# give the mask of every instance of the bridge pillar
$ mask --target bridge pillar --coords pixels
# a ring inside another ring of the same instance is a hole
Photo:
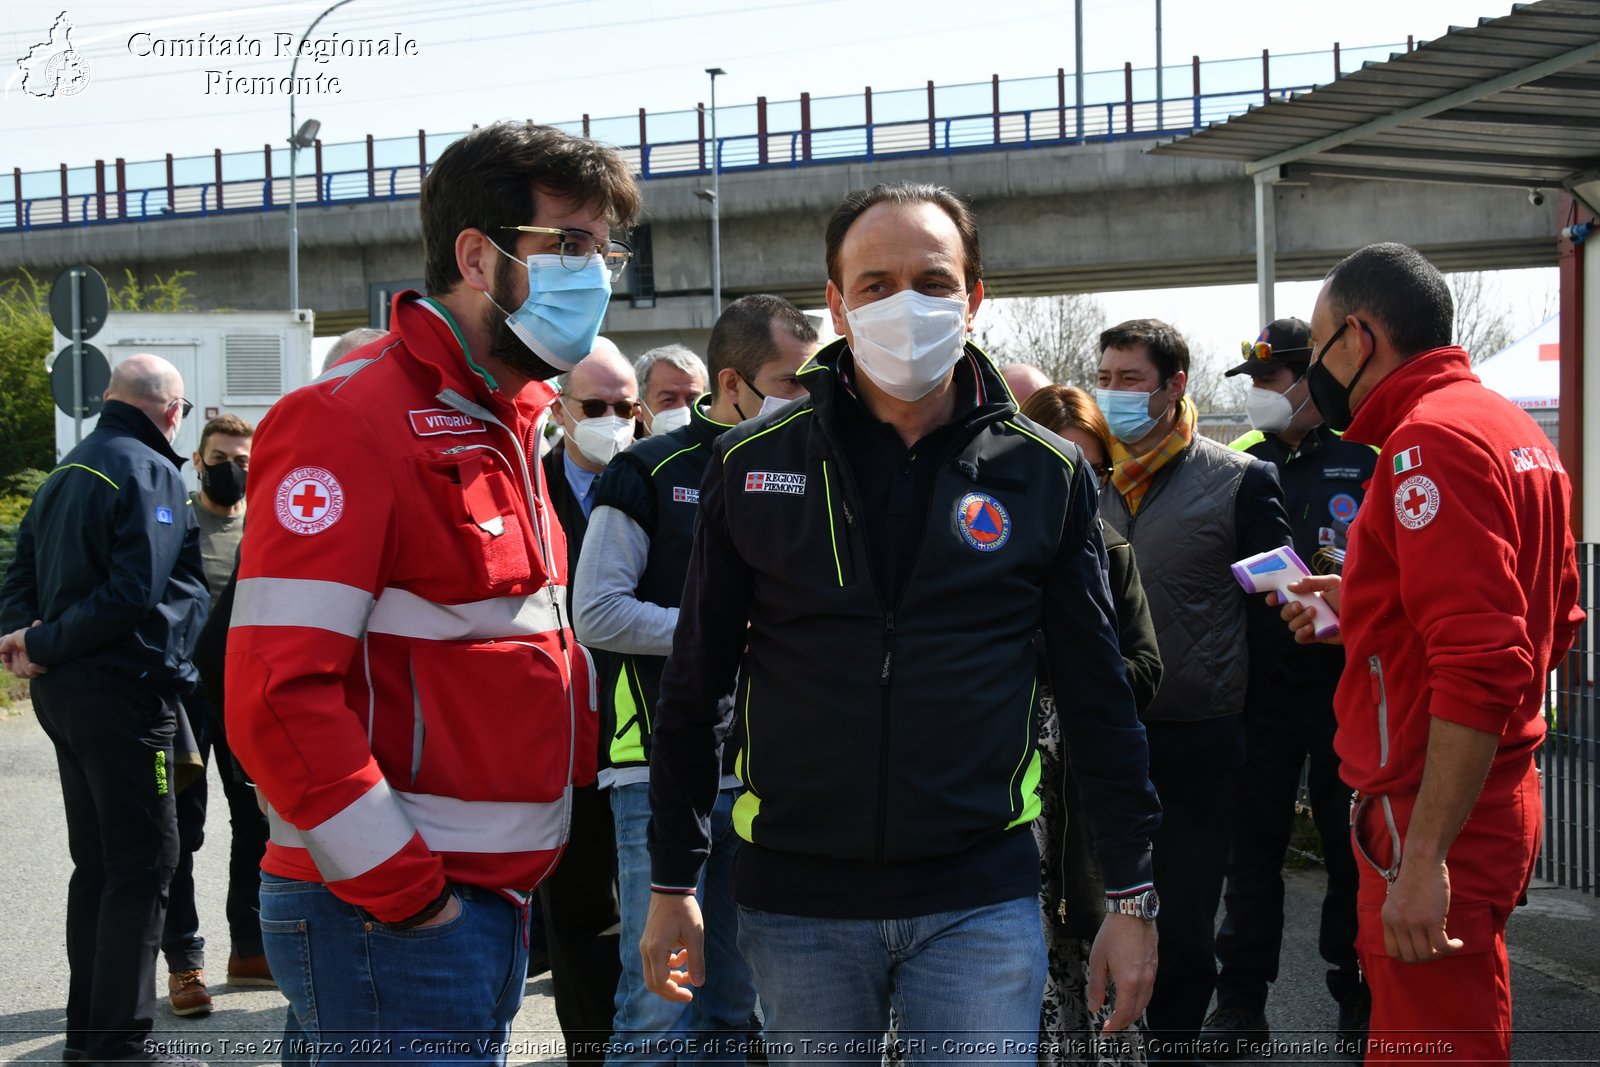
[[[1277,237],[1276,232],[1275,187],[1277,171],[1257,173],[1254,177],[1255,202],[1256,279],[1258,288],[1258,308],[1259,328],[1275,320],[1275,288]]]

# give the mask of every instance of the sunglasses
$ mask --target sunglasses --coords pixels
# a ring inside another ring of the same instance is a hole
[[[563,403],[568,404],[570,413],[570,404],[576,404],[585,418],[603,418],[609,410],[614,411],[617,416],[626,419],[634,418],[642,405],[640,401],[629,399],[609,402],[596,398],[577,400],[570,398],[563,398]]]
[[[193,410],[194,405],[190,400],[180,397],[171,402],[169,407],[173,404],[180,404],[182,409],[181,411],[182,417],[187,418]]]
[[[1264,341],[1243,341],[1241,345],[1241,353],[1244,358],[1267,362],[1274,358],[1274,350],[1270,342]],[[1309,347],[1301,346],[1295,348],[1279,350],[1277,354],[1279,357],[1311,351]]]

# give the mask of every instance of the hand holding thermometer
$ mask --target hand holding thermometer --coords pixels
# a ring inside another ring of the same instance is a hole
[[[1302,605],[1311,612],[1315,623],[1314,636],[1320,640],[1339,632],[1339,619],[1332,606],[1321,595],[1292,593],[1288,587],[1312,574],[1291,547],[1284,546],[1248,558],[1232,564],[1233,575],[1245,591],[1252,594],[1275,592],[1280,601],[1292,601]]]

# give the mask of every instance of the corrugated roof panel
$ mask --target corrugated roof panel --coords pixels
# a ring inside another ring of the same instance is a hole
[[[1590,95],[1600,93],[1600,0],[1541,0],[1514,8],[1508,16],[1485,19],[1385,61],[1367,63],[1336,81],[1286,100],[1275,100],[1151,151],[1166,154],[1188,154],[1258,163],[1352,132],[1355,138],[1293,161],[1297,168],[1317,167],[1371,178],[1385,175],[1550,183],[1600,160],[1600,113]],[[1369,132],[1361,128],[1412,109],[1423,110],[1447,97],[1459,98],[1455,107]],[[1473,89],[1508,79],[1514,83],[1471,99]],[[1544,64],[1526,82],[1516,83],[1516,74]],[[1552,63],[1581,49],[1590,51],[1566,64]]]

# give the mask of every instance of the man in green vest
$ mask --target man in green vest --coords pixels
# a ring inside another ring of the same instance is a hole
[[[715,977],[688,1006],[657,997],[645,987],[638,946],[650,900],[650,860],[645,835],[650,818],[648,761],[658,682],[671,645],[689,561],[701,480],[715,441],[725,429],[802,396],[804,389],[795,375],[816,347],[817,331],[804,313],[779,296],[751,295],[730,304],[713,327],[708,353],[713,392],[688,406],[688,425],[646,439],[612,461],[602,475],[574,582],[573,625],[582,644],[613,653],[600,688],[602,717],[600,787],[608,790],[616,829],[622,921],[623,971],[617,990],[614,1036],[607,1063],[675,1063],[674,1041],[691,1040],[722,1058],[742,1062],[756,993],[735,941],[737,918],[731,895],[732,861],[739,842],[731,821],[740,782],[726,766],[711,824],[711,851],[699,892],[707,919],[707,945],[717,962]]]

